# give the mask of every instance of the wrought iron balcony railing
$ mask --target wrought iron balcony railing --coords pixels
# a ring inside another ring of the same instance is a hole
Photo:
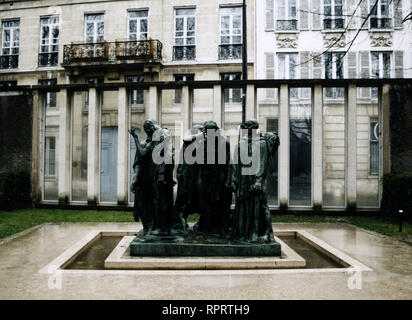
[[[297,30],[297,20],[276,20],[276,26],[277,30]]]
[[[342,18],[330,19],[332,18],[327,18],[323,20],[324,28],[325,29],[343,29],[344,27],[344,19]]]
[[[43,67],[56,66],[58,65],[58,52],[54,52],[50,53],[39,53],[39,59],[38,64],[39,62],[39,67]]]
[[[0,56],[0,69],[13,69],[18,68],[18,54],[14,55],[4,55]]]
[[[223,45],[219,45],[219,59],[241,59],[242,57],[242,44],[227,44]]]
[[[195,50],[196,52],[196,46],[194,45],[188,45],[186,46],[174,46],[173,49],[173,60],[177,61],[186,60],[195,60],[196,56]]]
[[[381,18],[371,17],[370,20],[370,27],[376,29],[388,29],[392,28],[392,23],[391,18]]]
[[[63,65],[67,65],[85,62],[113,62],[117,60],[162,60],[162,43],[157,40],[123,40],[125,41],[105,42],[107,41],[90,43],[74,43],[64,46],[64,50]]]

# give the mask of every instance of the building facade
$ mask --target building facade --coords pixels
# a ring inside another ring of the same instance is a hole
[[[242,89],[238,86],[231,87],[226,82],[242,80],[242,2],[234,0],[194,1],[125,1],[44,1],[0,1],[1,34],[0,81],[3,87],[28,86],[33,96],[32,191],[34,203],[132,206],[133,194],[129,192],[134,145],[126,130],[135,125],[143,136],[142,126],[145,119],[152,118],[173,132],[177,151],[183,137],[193,125],[212,119],[224,130],[233,148],[238,138],[238,128],[242,120],[242,98],[246,92],[246,118],[258,118],[262,131],[279,131],[281,148],[273,160],[274,171],[267,180],[272,208],[310,209],[317,208],[344,210],[355,207],[378,209],[380,205],[380,179],[385,170],[385,110],[382,106],[385,88],[358,86],[353,83],[331,88],[327,81],[319,83],[301,81],[299,86],[278,82],[261,86],[249,83]],[[248,79],[337,79],[370,77],[383,78],[411,77],[411,25],[399,23],[399,16],[410,8],[404,1],[370,3],[364,0],[359,5],[339,0],[266,0],[247,0],[247,49]],[[364,24],[362,18],[369,7],[373,12]],[[352,7],[356,14],[349,18]],[[350,42],[360,28],[359,34]]]

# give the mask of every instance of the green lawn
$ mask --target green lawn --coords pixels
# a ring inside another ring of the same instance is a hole
[[[36,225],[49,222],[133,222],[133,216],[131,211],[108,211],[86,210],[39,209],[24,209],[10,212],[0,211],[0,238],[6,237]],[[403,222],[403,233],[398,232],[399,228],[398,221],[391,221],[390,219],[381,217],[355,216],[311,216],[277,215],[272,217],[272,222],[282,222],[291,223],[296,222],[300,223],[304,222],[319,223],[349,223],[360,227],[404,240],[412,240],[412,224]],[[189,222],[195,222],[199,218],[196,214],[189,217]]]

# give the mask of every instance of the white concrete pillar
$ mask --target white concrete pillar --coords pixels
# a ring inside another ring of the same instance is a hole
[[[161,100],[161,93],[160,95],[156,86],[150,86],[149,89],[149,102],[146,104],[145,102],[145,106],[146,118],[155,120],[159,122],[158,116],[158,112]]]
[[[387,174],[391,172],[391,159],[390,136],[390,104],[389,95],[390,85],[386,84],[382,87],[380,99],[381,99],[380,107],[381,117],[381,136],[380,138],[381,142],[380,144],[382,152],[382,171],[381,169],[382,174]]]
[[[43,186],[41,185],[42,177],[42,153],[44,142],[43,144],[44,139],[42,134],[43,122],[43,109],[40,104],[39,91],[33,91],[33,117],[32,124],[33,122],[32,131],[32,156],[31,163],[32,167],[31,174],[31,195],[33,204],[38,204],[42,199],[42,194]]]
[[[129,157],[128,138],[128,120],[129,116],[127,98],[127,93],[125,87],[120,87],[118,90],[118,142],[117,165],[117,203],[120,205],[126,205],[128,201],[127,199],[128,189],[127,185],[128,183],[128,161]]]
[[[181,114],[181,118],[183,134],[182,138],[189,133],[190,128],[191,110],[191,96],[189,91],[189,87],[187,85],[182,87],[182,95]]]
[[[256,111],[256,95],[255,86],[252,84],[248,84],[246,88],[246,115],[245,113],[246,120],[249,119],[256,119],[257,116]]]
[[[313,133],[312,137],[313,145],[313,189],[313,207],[318,208],[322,206],[323,198],[323,99],[322,101],[323,94],[321,85],[315,85],[313,92],[313,105],[314,103],[313,112]]]
[[[288,206],[289,182],[289,138],[289,89],[287,84],[281,84],[279,91],[279,137],[280,141],[279,152],[279,196],[279,204],[282,209]]]
[[[99,180],[100,176],[99,169],[99,156],[100,152],[99,143],[99,111],[98,98],[96,88],[89,88],[88,120],[88,153],[87,176],[87,196],[89,204],[95,204],[98,202],[99,188]]]
[[[347,191],[347,208],[356,208],[357,184],[357,89],[355,84],[351,84],[348,86],[347,105],[347,149],[347,185],[346,183]]]
[[[215,121],[219,127],[220,128],[222,128],[222,114],[224,106],[223,107],[222,92],[222,87],[219,85],[214,85],[213,88],[213,121]]]
[[[70,93],[67,92],[67,89],[62,89],[57,94],[57,102],[59,106],[59,135],[57,149],[58,147],[58,200],[60,204],[68,204],[70,197],[70,156],[71,152],[70,143],[70,112],[71,108],[70,103]]]

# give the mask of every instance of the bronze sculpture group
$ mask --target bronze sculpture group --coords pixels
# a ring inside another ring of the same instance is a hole
[[[190,136],[184,138],[177,171],[177,194],[175,203],[173,203],[173,190],[174,186],[173,173],[175,161],[172,134],[168,129],[162,128],[153,120],[145,120],[144,129],[147,136],[146,141],[140,141],[134,126],[129,131],[136,143],[136,153],[133,165],[134,174],[131,189],[135,193],[134,218],[142,221],[144,237],[148,239],[158,238],[163,240],[172,239],[175,234],[184,232],[188,227],[186,223],[188,215],[196,213],[200,214],[199,220],[191,229],[194,233],[216,236],[246,243],[270,243],[274,241],[270,212],[267,201],[266,176],[270,168],[270,155],[275,153],[279,145],[279,139],[276,133],[269,132],[263,135],[258,132],[258,122],[253,119],[240,124],[240,136],[232,159],[230,152],[230,144],[214,121],[207,121],[202,125],[194,125]],[[231,213],[232,194],[235,194],[235,212]]]

